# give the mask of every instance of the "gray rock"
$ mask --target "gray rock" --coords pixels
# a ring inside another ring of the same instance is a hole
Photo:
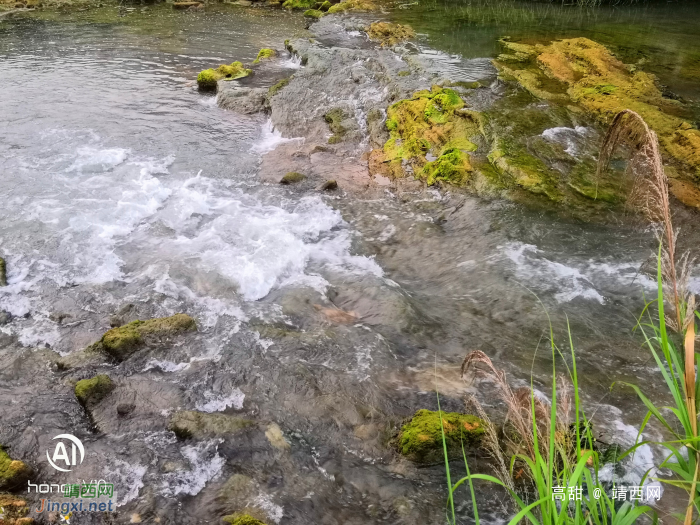
[[[231,110],[243,114],[252,114],[268,110],[267,89],[242,86],[235,81],[226,81],[222,80],[218,82],[218,88],[217,103],[221,108]]]

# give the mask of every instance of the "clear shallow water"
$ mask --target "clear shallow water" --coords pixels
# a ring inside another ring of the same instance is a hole
[[[653,236],[625,224],[588,224],[511,204],[429,191],[364,200],[341,194],[332,198],[259,183],[256,172],[261,154],[280,140],[262,117],[245,117],[216,108],[213,98],[198,93],[192,82],[198,69],[233,59],[252,60],[259,48],[303,32],[302,21],[278,12],[234,9],[213,13],[179,14],[157,9],[120,18],[108,9],[55,20],[13,20],[0,22],[0,189],[5,201],[0,213],[0,248],[9,266],[9,287],[0,288],[0,307],[16,317],[0,329],[30,348],[47,344],[62,355],[93,343],[109,326],[109,317],[129,303],[145,318],[185,311],[198,318],[199,332],[194,339],[163,352],[138,356],[123,370],[136,393],[140,384],[160,384],[153,414],[170,413],[175,407],[240,414],[280,425],[292,447],[288,456],[275,455],[262,432],[224,443],[214,440],[180,444],[169,432],[121,424],[102,434],[91,432],[88,422],[72,414],[70,429],[90,443],[106,471],[119,476],[123,512],[162,513],[172,522],[192,523],[235,510],[211,502],[229,476],[243,472],[258,484],[249,499],[284,523],[439,522],[443,513],[444,474],[439,466],[418,470],[394,457],[386,448],[387,421],[396,423],[419,408],[434,408],[434,365],[438,362],[445,408],[460,410],[464,388],[455,371],[467,350],[483,349],[521,383],[533,373],[537,387],[546,392],[551,361],[542,347],[532,359],[548,323],[536,294],[550,313],[560,338],[568,315],[577,348],[586,402],[599,410],[602,438],[612,440],[641,422],[644,410],[629,392],[607,393],[613,380],[632,380],[658,398],[653,371],[630,328],[653,284],[639,268],[654,249]],[[486,60],[471,62],[449,59],[439,72],[473,78],[489,72]],[[482,34],[476,51],[461,50],[465,58],[488,58],[495,30]],[[357,315],[357,323],[331,323],[322,310],[337,307]],[[17,438],[28,423],[10,421],[0,436],[6,442]],[[458,52],[433,32],[429,42],[441,52]],[[497,411],[486,384],[470,389]],[[34,410],[52,411],[59,402],[42,397]],[[443,225],[436,217],[451,206],[459,207]],[[3,401],[17,394],[17,387],[2,387]],[[695,216],[680,214],[680,225],[691,227]],[[190,497],[176,513],[170,499]],[[494,500],[485,488],[484,501]]]

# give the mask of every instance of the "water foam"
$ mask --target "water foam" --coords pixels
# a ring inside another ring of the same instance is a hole
[[[292,142],[304,143],[304,138],[284,138],[280,131],[276,130],[273,125],[271,119],[268,119],[263,125],[260,137],[256,143],[251,147],[251,151],[261,155],[274,150],[281,144]]]
[[[239,410],[243,408],[243,403],[246,395],[238,388],[234,388],[229,394],[224,395],[211,392],[205,392],[204,395],[205,401],[196,405],[196,410],[209,413],[222,411],[230,407]]]

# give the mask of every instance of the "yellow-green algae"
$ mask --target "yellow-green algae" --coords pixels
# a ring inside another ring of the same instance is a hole
[[[290,78],[285,78],[280,80],[275,84],[268,89],[268,95],[267,93],[268,98],[270,98],[277,94],[280,91],[289,84]]]
[[[114,384],[110,378],[106,374],[101,374],[89,379],[84,379],[77,382],[74,390],[76,397],[81,404],[86,407],[97,404],[115,388]]]
[[[28,478],[31,473],[30,469],[24,462],[17,460],[13,460],[0,445],[0,489],[11,489],[22,483]]]
[[[233,515],[224,516],[221,520],[225,523],[233,525],[266,525],[264,522],[253,517],[248,514],[231,514]]]
[[[145,338],[171,335],[196,330],[196,324],[193,318],[185,314],[180,313],[169,317],[152,319],[145,321],[137,320],[120,327],[114,328],[106,332],[101,339],[95,346],[119,360],[125,359],[145,343]]]
[[[197,81],[199,88],[203,90],[215,90],[218,81],[223,79],[232,80],[248,76],[253,71],[249,69],[246,69],[240,61],[236,61],[228,65],[221,65],[215,69],[205,69],[198,74]]]
[[[411,26],[387,22],[375,22],[370,24],[366,31],[370,39],[380,42],[382,47],[393,46],[415,36],[415,33]]]
[[[317,0],[287,0],[282,4],[284,8],[289,9],[303,9],[305,10],[313,8]]]
[[[328,13],[338,13],[349,10],[367,11],[371,11],[377,9],[377,6],[374,1],[370,0],[345,0],[332,6],[328,9]]]
[[[405,163],[411,166],[416,176],[429,180],[431,184],[438,180],[443,180],[458,184],[466,183],[467,175],[471,170],[468,152],[475,151],[478,147],[469,139],[480,133],[480,117],[478,113],[466,109],[464,102],[454,90],[433,85],[432,90],[425,90],[414,93],[411,99],[402,100],[391,105],[387,110],[386,128],[391,136],[383,147],[381,163],[385,165],[382,170],[392,177],[400,177],[406,174]],[[426,155],[437,157],[431,162],[427,161]],[[442,155],[448,155],[445,159],[439,160]]]
[[[303,15],[304,16],[318,19],[322,17],[326,14],[322,11],[315,9],[309,9],[304,12]]]
[[[276,56],[276,51],[272,49],[268,48],[261,48],[256,58],[253,62],[253,64],[257,64],[266,59],[271,58]]]
[[[442,434],[443,430],[448,447],[456,446],[461,448],[463,442],[465,447],[478,445],[485,431],[485,422],[476,416],[451,412],[438,412],[422,409],[417,411],[411,420],[402,427],[398,437],[398,449],[401,454],[420,460],[430,456],[437,450],[442,450]]]
[[[624,109],[630,109],[638,113],[657,134],[665,151],[677,161],[688,168],[696,182],[700,180],[700,132],[682,117],[684,109],[678,101],[664,97],[657,85],[654,76],[635,67],[625,65],[604,46],[586,38],[575,38],[534,45],[503,41],[508,53],[503,54],[494,62],[504,76],[513,78],[534,95],[545,100],[574,102],[593,115],[603,124],[608,124],[617,113]]]
[[[224,414],[197,412],[199,411],[178,411],[170,418],[169,429],[175,433],[178,438],[183,439],[191,438],[200,439],[211,437],[216,437],[236,433],[255,424],[253,421],[230,415]]]
[[[290,184],[300,182],[306,179],[306,175],[298,172],[289,172],[284,175],[280,181],[281,184]]]
[[[327,112],[324,116],[325,121],[329,124],[329,128],[333,134],[328,140],[329,145],[330,144],[341,142],[347,131],[345,127],[342,125],[342,121],[346,118],[345,112],[340,108],[333,108]]]

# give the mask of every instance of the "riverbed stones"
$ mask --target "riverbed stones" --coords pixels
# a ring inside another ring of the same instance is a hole
[[[254,421],[226,414],[210,413],[195,411],[179,411],[172,415],[169,425],[169,429],[175,433],[178,438],[183,439],[193,438],[196,439],[202,439],[214,437],[220,437],[231,434],[235,434],[245,429],[254,425]]]
[[[306,175],[298,172],[289,172],[284,175],[280,181],[280,184],[288,185],[297,183],[301,182],[306,179]]]
[[[422,409],[417,411],[411,420],[401,427],[396,443],[398,450],[401,454],[417,461],[430,461],[442,455],[443,444],[442,437],[443,430],[448,448],[455,447],[461,448],[463,442],[465,447],[478,445],[485,431],[485,422],[476,416],[466,414],[439,412]]]

